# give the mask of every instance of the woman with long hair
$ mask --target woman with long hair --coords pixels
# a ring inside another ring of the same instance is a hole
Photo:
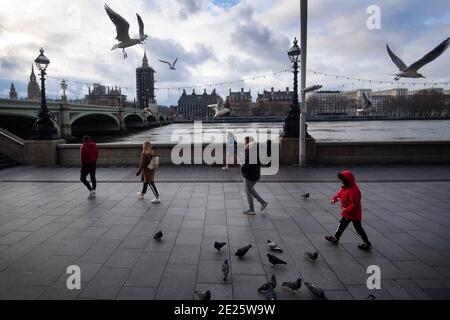
[[[151,143],[148,141],[143,143],[143,149],[138,170],[136,172],[136,176],[142,175],[141,181],[143,182],[143,187],[141,192],[138,192],[138,198],[143,199],[149,185],[155,197],[151,202],[156,203],[160,202],[159,198],[159,194],[154,182],[155,169],[149,169],[148,167],[152,159],[156,155],[152,147]]]

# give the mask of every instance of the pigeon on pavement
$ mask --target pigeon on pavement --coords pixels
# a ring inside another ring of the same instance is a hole
[[[279,246],[278,244],[270,240],[267,240],[267,244],[269,248],[273,251],[282,253],[283,251]]]
[[[311,293],[317,298],[323,300],[327,300],[326,295],[325,297],[325,292],[320,287],[316,286],[311,283],[307,282],[305,282],[305,284],[308,288]]]
[[[316,252],[310,253],[312,252],[305,252],[305,254],[304,255],[314,261],[317,260],[318,256],[318,253]]]
[[[268,259],[269,261],[272,265],[272,267],[273,267],[278,264],[287,264],[286,262],[275,256],[276,255],[267,254]]]
[[[202,291],[197,291],[196,289],[195,293],[201,301],[202,300],[210,300],[211,298],[211,292],[210,290]]]
[[[292,290],[296,291],[300,289],[302,284],[302,280],[303,279],[299,278],[294,282],[283,282],[282,285],[283,287],[287,287],[291,289]]]
[[[215,241],[214,243],[214,247],[218,252],[220,251],[222,247],[226,245],[226,242],[219,242]]]
[[[223,281],[227,281],[227,277],[229,273],[230,266],[229,265],[228,259],[226,259],[223,264],[222,267],[222,272],[224,275]]]
[[[251,244],[250,244],[246,246],[238,249],[235,254],[237,256],[240,258],[242,258],[249,250],[252,246]]]
[[[163,234],[161,230],[160,230],[154,234],[153,238],[156,240],[160,240],[163,236]]]

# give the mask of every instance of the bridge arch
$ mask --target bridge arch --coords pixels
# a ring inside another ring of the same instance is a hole
[[[144,117],[138,114],[129,114],[124,117],[125,126],[127,129],[132,128],[142,128],[144,125]]]
[[[113,131],[120,131],[120,124],[117,118],[111,114],[107,113],[85,113],[75,116],[70,122],[73,135],[79,132],[90,132]]]
[[[0,127],[1,127],[10,132],[26,140],[30,138],[33,128],[35,123],[38,118],[37,115],[25,114],[19,113],[15,113],[7,112],[9,113],[0,112]],[[60,134],[60,128],[58,123],[51,119],[54,125],[57,130],[58,134]]]

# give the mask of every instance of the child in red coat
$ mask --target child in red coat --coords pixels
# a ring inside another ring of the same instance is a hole
[[[325,239],[331,242],[337,244],[342,234],[351,222],[352,222],[356,231],[361,237],[364,242],[365,243],[357,247],[363,250],[371,250],[371,244],[361,224],[362,217],[361,200],[361,193],[359,188],[356,183],[353,173],[350,171],[344,171],[339,173],[338,172],[338,177],[342,184],[341,190],[332,198],[331,203],[334,204],[340,200],[341,202],[341,213],[342,219],[341,219],[337,230],[334,236],[326,236]]]

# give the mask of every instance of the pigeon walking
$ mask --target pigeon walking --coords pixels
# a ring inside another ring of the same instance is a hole
[[[124,60],[127,56],[127,52],[126,54],[125,48],[131,47],[137,44],[143,44],[148,37],[144,32],[144,25],[142,20],[140,16],[136,13],[137,18],[139,26],[139,39],[130,38],[129,33],[129,29],[130,25],[123,17],[118,14],[107,5],[105,3],[105,10],[111,20],[115,26],[117,34],[116,38],[119,42],[112,47],[111,50],[114,50],[118,48],[122,49]]]
[[[306,193],[302,195],[302,198],[307,199],[310,197],[310,193]]]
[[[409,66],[407,66],[390,48],[387,44],[387,50],[389,55],[391,59],[401,72],[395,75],[396,76],[394,80],[398,81],[401,78],[425,78],[422,74],[418,73],[418,70],[436,59],[445,52],[448,48],[450,44],[450,38],[448,38],[439,45],[419,60]]]
[[[170,62],[163,60],[157,60],[162,63],[168,64],[169,68],[169,69],[173,70],[177,70],[175,68],[176,61],[177,63],[178,58],[177,57],[173,63],[170,63]]]
[[[154,234],[153,238],[156,240],[160,240],[163,236],[163,234],[161,230],[160,230]]]
[[[368,300],[376,300],[376,298],[373,294],[369,294],[367,298],[365,299]]]
[[[218,251],[216,252],[220,252],[221,248],[226,245],[226,242],[219,242],[215,241],[214,244],[214,248]]]
[[[320,287],[316,286],[311,283],[307,282],[305,282],[305,284],[308,288],[311,293],[317,298],[323,300],[327,300],[326,295],[325,297],[325,292]]]
[[[270,240],[267,240],[267,244],[269,248],[273,251],[282,253],[283,251],[278,245],[278,244]]]
[[[269,289],[266,293],[266,300],[272,301],[273,300],[277,300],[277,296],[272,287],[271,289]]]
[[[318,256],[318,252],[312,252],[314,253],[307,252],[306,251],[304,255],[310,259],[314,261],[317,260]]]
[[[269,261],[272,265],[272,267],[273,267],[278,264],[287,264],[286,262],[274,255],[268,254],[267,255]]]
[[[240,258],[242,258],[249,250],[252,246],[251,244],[249,245],[248,245],[244,247],[238,249],[235,254],[237,256]]]
[[[201,301],[202,300],[206,301],[211,299],[211,292],[210,290],[202,291],[197,291],[196,289],[195,293],[198,297]]]
[[[276,287],[277,283],[275,275],[274,274],[271,276],[271,280],[265,283],[260,287],[258,288],[258,292],[261,292],[266,291],[272,289],[274,289]]]
[[[227,277],[229,273],[230,266],[229,265],[228,259],[226,259],[223,264],[222,267],[222,272],[224,276],[223,281],[227,281]]]
[[[302,284],[302,280],[303,279],[299,278],[294,282],[284,282],[282,283],[282,287],[286,287],[292,289],[290,290],[296,291],[300,289]]]

